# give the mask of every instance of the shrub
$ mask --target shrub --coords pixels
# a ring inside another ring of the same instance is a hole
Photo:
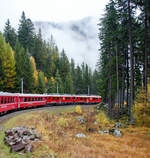
[[[110,122],[110,121],[106,115],[102,110],[96,117],[96,121],[100,123],[101,124],[109,124]]]
[[[56,126],[64,127],[68,127],[69,126],[68,119],[62,117],[60,118],[59,118],[56,124],[58,125]]]
[[[80,106],[76,106],[75,111],[78,113],[82,113],[82,110]]]
[[[150,101],[149,103],[150,97],[150,85],[148,85],[148,94],[146,98],[146,94],[144,90],[145,89],[141,89],[137,95],[133,108],[133,112],[134,116],[135,119],[137,124],[140,125],[144,125],[150,127]]]

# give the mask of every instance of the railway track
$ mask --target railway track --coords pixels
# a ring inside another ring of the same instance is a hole
[[[22,113],[25,113],[35,111],[41,111],[48,110],[52,110],[60,108],[63,108],[74,107],[77,105],[56,105],[58,106],[52,105],[46,105],[48,106],[39,107],[35,108],[25,109],[17,111],[8,112],[8,113],[1,116],[0,117],[0,124],[8,119],[10,119],[10,118]],[[95,106],[96,105],[90,104],[88,105],[81,105],[82,108],[87,108]]]

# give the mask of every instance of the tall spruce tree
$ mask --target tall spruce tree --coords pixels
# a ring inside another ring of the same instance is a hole
[[[5,25],[4,32],[3,34],[5,38],[5,41],[10,44],[10,46],[14,49],[16,43],[17,37],[17,35],[14,28],[12,28],[10,23],[9,19],[8,19]]]
[[[33,91],[34,87],[34,83],[33,70],[32,65],[30,59],[29,53],[23,48],[19,42],[18,40],[15,47],[15,58],[17,62],[16,63],[17,80],[17,86],[18,91],[20,90],[20,86],[21,78],[23,78],[24,84],[24,92],[29,93],[31,93]]]
[[[19,26],[18,31],[18,38],[20,43],[21,43],[25,50],[27,50],[28,49],[31,54],[32,52],[33,42],[34,30],[34,26],[32,22],[29,18],[27,19],[24,12],[22,12],[22,13]]]

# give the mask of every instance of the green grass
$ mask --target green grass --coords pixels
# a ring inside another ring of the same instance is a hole
[[[0,131],[0,158],[29,158],[31,157],[31,153],[26,153],[28,154],[22,153],[24,154],[14,153],[10,153],[10,146],[9,148],[6,144],[5,146],[3,139],[4,140],[5,135],[4,131],[7,129],[23,125],[28,124],[28,120],[32,120],[34,116],[35,117],[36,116],[36,112],[26,112],[28,113],[19,114],[13,117],[2,123],[3,129],[4,130]],[[72,107],[62,107],[60,108],[54,108],[47,110],[42,110],[42,112],[46,112],[49,114],[47,115],[58,114],[62,114],[66,112],[70,112],[74,111],[74,108]],[[39,110],[38,112],[40,112]]]

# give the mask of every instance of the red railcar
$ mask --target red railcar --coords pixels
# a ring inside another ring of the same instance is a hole
[[[20,94],[19,97],[18,104],[18,108],[22,108],[33,107],[39,106],[46,105],[46,100],[45,96],[37,94]]]
[[[13,110],[18,108],[18,101],[19,97],[18,94],[6,93],[0,92],[0,113],[2,113],[6,112],[10,110]]]
[[[47,104],[56,104],[54,105],[61,104],[93,104],[98,103],[102,101],[102,98],[99,96],[94,96],[78,95],[74,95],[66,94],[62,95],[54,94],[22,94],[8,93],[0,92],[0,113],[3,113],[12,110],[22,109],[25,108],[41,106],[45,106]]]

